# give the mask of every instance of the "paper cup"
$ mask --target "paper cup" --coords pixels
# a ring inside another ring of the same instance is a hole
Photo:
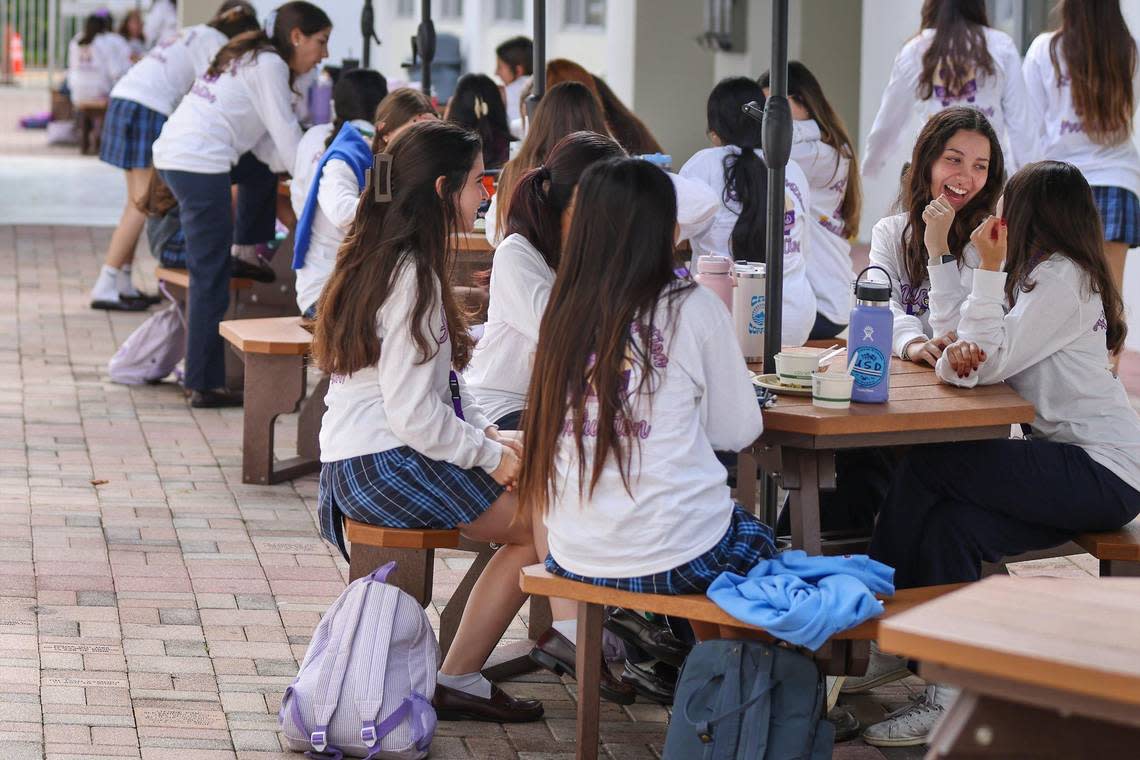
[[[853,376],[844,372],[830,371],[821,373],[816,372],[811,375],[813,405],[824,408],[839,409],[846,409],[850,406],[853,381]]]
[[[802,353],[790,353],[785,350],[774,356],[776,373],[782,384],[807,388],[812,386],[812,375],[818,368],[819,364],[818,359],[819,353],[810,354]]]

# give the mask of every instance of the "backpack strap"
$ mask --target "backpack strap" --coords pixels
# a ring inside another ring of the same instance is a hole
[[[369,749],[380,746],[381,734],[376,722],[383,704],[389,653],[387,645],[383,656],[377,657],[377,641],[368,647],[366,658],[361,664],[365,667],[361,672],[364,676],[355,680],[353,699],[358,719],[361,723],[360,736],[362,743]],[[382,594],[382,603],[371,607],[361,622],[366,629],[381,636],[387,634],[387,644],[391,643],[391,635],[401,594],[399,590],[380,581],[376,593]],[[389,563],[368,577],[365,583],[371,584],[377,574],[385,575],[396,563]]]
[[[750,715],[748,720],[743,720],[740,741],[740,749],[757,757],[763,757],[767,751],[772,708],[771,692],[774,686],[772,673],[775,667],[775,660],[779,653],[776,648],[764,643],[760,643],[755,645],[762,648],[760,668],[756,675],[749,701],[742,708],[751,709],[753,705],[757,705],[757,714]]]
[[[379,742],[406,719],[411,718],[413,730],[413,739],[418,750],[425,751],[430,747],[437,721],[435,710],[424,695],[413,692],[409,697],[405,698],[397,708],[378,725],[374,724],[376,735],[376,743],[364,760],[372,760],[383,750]]]
[[[748,701],[741,702],[739,675],[743,666],[743,642],[730,648],[728,660],[725,664],[725,672],[711,676],[697,689],[691,692],[683,708],[683,714],[687,723],[693,726],[705,748],[703,755],[705,760],[713,760],[717,744],[713,741],[714,730],[721,722],[739,715],[769,694],[771,687],[771,652],[767,652],[767,669],[760,672]],[[699,721],[692,716],[693,703],[701,692],[718,681],[722,682],[718,704],[718,712],[713,717]],[[728,753],[725,757],[733,758],[735,749],[722,745]]]
[[[313,697],[313,706],[316,726],[309,736],[314,752],[323,753],[328,747],[328,727],[335,710],[346,672],[353,643],[369,587],[368,583],[357,583],[346,600],[346,605],[334,621],[328,644],[328,650],[322,660],[321,670]]]

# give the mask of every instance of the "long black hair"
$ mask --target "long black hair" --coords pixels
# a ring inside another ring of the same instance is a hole
[[[708,131],[715,134],[723,145],[739,148],[740,152],[730,151],[724,158],[725,185],[722,198],[726,205],[734,201],[740,203],[741,209],[731,235],[732,250],[734,258],[754,258],[766,248],[767,167],[755,151],[761,147],[761,124],[743,112],[742,107],[752,100],[763,106],[765,99],[760,85],[754,80],[744,77],[730,77],[720,81],[709,95],[707,106]]]
[[[84,25],[84,31],[77,43],[81,46],[85,46],[90,45],[99,34],[109,31],[111,27],[110,15],[106,11],[102,11],[88,15],[85,20]]]
[[[500,168],[509,160],[509,143],[515,139],[511,133],[502,94],[495,82],[485,75],[469,73],[460,78],[448,103],[446,114],[448,120],[459,124],[478,133],[482,141],[484,162],[487,169]]]
[[[988,21],[984,0],[925,0],[921,13],[921,25],[923,29],[932,29],[934,33],[930,46],[923,55],[917,93],[920,100],[929,99],[934,93],[935,80],[940,79],[950,96],[959,96],[971,77],[983,72],[992,77],[995,72],[995,63],[988,49],[985,34]]]
[[[342,74],[333,89],[333,102],[335,114],[333,125],[325,144],[326,148],[331,144],[345,123],[356,120],[374,121],[380,103],[388,94],[387,82],[384,76],[378,72],[370,69],[352,69]]]

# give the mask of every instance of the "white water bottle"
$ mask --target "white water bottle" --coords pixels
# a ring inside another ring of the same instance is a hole
[[[766,305],[765,300],[766,271],[764,263],[737,261],[734,266],[735,287],[733,291],[732,311],[737,339],[747,362],[763,362]]]

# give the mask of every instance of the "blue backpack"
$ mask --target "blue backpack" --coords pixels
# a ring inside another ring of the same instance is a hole
[[[715,640],[699,643],[689,655],[680,674],[663,756],[664,760],[829,760],[834,742],[834,727],[823,718],[825,680],[812,660],[792,650],[756,641]]]

